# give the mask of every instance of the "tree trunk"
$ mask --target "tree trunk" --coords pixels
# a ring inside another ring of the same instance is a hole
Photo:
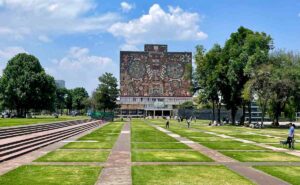
[[[248,106],[248,115],[249,121],[248,119],[249,126],[251,124],[252,114],[251,116],[252,111],[251,106],[251,101],[249,101]]]
[[[231,113],[232,125],[235,125],[235,119],[236,111],[233,107],[231,110]]]
[[[261,121],[261,127],[264,123],[264,119],[265,113],[265,108],[262,108],[262,112]]]
[[[221,103],[219,103],[218,106],[218,114],[217,112],[218,116],[218,120],[217,120],[219,124],[221,121],[221,116],[220,118],[221,114],[220,116],[221,107]]]
[[[275,118],[274,126],[279,126],[279,115],[277,114],[276,113]]]
[[[245,118],[246,106],[245,102],[243,102],[242,109],[242,116],[240,120],[240,123],[241,125],[244,124],[245,120]]]
[[[212,124],[215,120],[215,101],[213,101],[213,111],[212,120]]]

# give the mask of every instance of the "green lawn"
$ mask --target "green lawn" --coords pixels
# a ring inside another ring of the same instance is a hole
[[[268,150],[265,148],[250,144],[248,144],[236,141],[224,141],[222,142],[203,142],[199,144],[203,145],[206,146],[206,147],[218,150]]]
[[[134,149],[188,149],[190,148],[186,145],[182,143],[170,142],[133,142],[131,146],[133,150]]]
[[[131,154],[133,163],[134,162],[210,162],[213,160],[198,152],[194,151],[183,151],[167,150],[149,151],[145,151],[133,150]]]
[[[223,154],[240,161],[245,162],[288,162],[288,161],[292,162],[296,161],[298,162],[300,161],[300,157],[298,157],[288,154],[282,152],[264,151],[221,151]]]
[[[62,150],[57,150],[49,153],[34,161],[39,162],[105,162],[110,152],[106,151],[90,150],[76,150],[60,149]]]
[[[69,143],[62,148],[66,149],[111,149],[113,147],[114,143],[112,142],[73,142]]]
[[[300,180],[299,176],[300,172],[300,167],[298,166],[258,166],[254,167],[265,172],[271,175],[279,178],[285,181],[291,183],[289,184],[293,184],[297,185],[300,184]]]
[[[87,119],[90,117],[84,116],[78,116],[74,117],[70,116],[60,116],[59,118],[55,118],[52,116],[39,116],[36,118],[0,118],[0,127],[6,127],[23,125],[27,125],[44,123],[57,122],[61,121],[74,120],[83,119]]]
[[[142,120],[134,120],[132,121],[131,130],[131,141],[134,142],[178,142],[175,139],[156,129],[150,126],[145,124]]]
[[[3,185],[80,185],[94,185],[101,171],[101,167],[83,166],[52,166],[29,165],[25,166],[22,166],[1,176],[0,177],[0,184]]]
[[[248,180],[242,177],[223,166],[169,166],[162,165],[158,166],[132,166],[133,185],[221,185],[219,184],[228,185],[248,185],[253,184]]]
[[[273,147],[288,149],[288,145],[283,147],[282,144],[278,144],[280,143],[276,144],[268,144],[266,145],[275,146]],[[296,143],[294,144],[295,150],[300,150],[300,148],[299,143]]]
[[[64,146],[63,148],[72,149],[93,149],[91,148],[100,149],[111,149],[116,141],[122,128],[124,124],[124,122],[113,122],[106,125],[96,130],[91,133],[80,138],[79,137],[79,141],[87,141],[85,140],[92,141],[98,141],[96,142],[85,142],[79,143],[81,142],[70,143]]]
[[[266,143],[279,142],[281,140],[286,140],[283,138],[268,137],[266,136],[258,135],[250,134],[252,135],[238,134],[228,134],[233,137],[240,138],[251,141],[262,143]]]
[[[220,143],[221,142],[234,141],[231,139],[218,137],[218,136],[205,137],[189,136],[189,139],[193,140],[193,141],[202,143],[203,142],[216,142]]]

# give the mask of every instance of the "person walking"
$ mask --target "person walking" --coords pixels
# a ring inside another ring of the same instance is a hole
[[[187,127],[190,128],[190,125],[191,119],[187,119]]]
[[[294,138],[295,126],[291,123],[289,123],[289,128],[287,142],[289,146],[289,149],[293,149],[295,147],[293,146]]]
[[[166,124],[166,128],[169,128],[169,119],[167,119]]]

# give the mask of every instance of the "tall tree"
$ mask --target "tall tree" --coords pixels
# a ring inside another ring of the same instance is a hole
[[[255,72],[255,75],[245,84],[243,92],[243,97],[245,100],[249,100],[251,102],[253,98],[253,96],[255,96],[262,113],[261,118],[261,125],[263,125],[265,116],[267,109],[268,104],[272,95],[272,83],[271,78],[273,66],[271,65],[260,65]],[[249,115],[251,114],[249,111]]]
[[[66,103],[68,96],[68,90],[65,88],[57,88],[56,92],[56,96],[55,105],[57,111],[60,110],[61,114],[63,113],[63,109],[66,108]]]
[[[221,84],[219,75],[220,73],[220,62],[222,54],[222,50],[220,46],[221,45],[215,44],[212,49],[205,53],[203,46],[197,46],[196,49],[195,61],[196,65],[196,72],[195,70],[196,76],[196,80],[198,83],[198,93],[202,100],[207,99],[205,100],[211,101],[212,105],[213,114],[212,119],[214,122],[215,118],[215,107],[217,107],[218,111],[218,117],[217,119],[219,123],[220,121],[220,113],[221,105],[220,94]]]
[[[231,34],[230,38],[226,42],[224,47],[222,51],[222,59],[221,80],[223,84],[221,89],[225,104],[228,109],[231,109],[231,113],[232,123],[235,123],[235,118],[238,107],[242,105],[243,109],[243,115],[240,122],[244,122],[246,102],[242,100],[242,91],[244,86],[251,76],[256,67],[268,61],[268,54],[270,49],[272,49],[272,40],[270,36],[264,33],[254,32],[253,31],[243,27],[240,27],[237,32]]]
[[[95,97],[97,100],[98,107],[97,105],[97,107],[105,112],[107,110],[113,110],[118,107],[117,103],[116,102],[117,98],[119,95],[119,89],[116,87],[118,86],[117,79],[110,73],[106,73],[99,77],[99,81],[100,83],[96,91]]]
[[[0,80],[1,90],[3,94],[2,99],[5,107],[12,110],[16,110],[18,116],[24,116],[30,109],[41,110],[43,109],[48,110],[53,110],[54,106],[56,86],[55,83],[54,78],[46,74],[40,63],[38,59],[32,55],[29,55],[25,53],[22,53],[17,55],[8,61],[7,65]]]
[[[68,114],[70,114],[71,109],[72,111],[73,105],[73,97],[72,90],[67,89],[66,91],[65,98],[65,105],[68,110]]]
[[[71,91],[72,93],[72,107],[75,109],[80,111],[81,110],[85,108],[85,102],[88,97],[89,97],[87,92],[84,87],[80,87],[76,88]]]

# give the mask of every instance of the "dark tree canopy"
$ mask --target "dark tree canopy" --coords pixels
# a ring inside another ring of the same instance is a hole
[[[264,33],[254,32],[253,31],[243,27],[240,27],[237,32],[231,34],[230,38],[226,42],[222,52],[222,59],[221,80],[223,84],[221,89],[222,93],[224,99],[223,100],[227,108],[231,110],[232,120],[234,124],[235,120],[235,115],[238,107],[242,105],[243,101],[242,96],[242,91],[246,82],[250,79],[251,75],[257,66],[268,62],[269,50],[273,48],[272,42],[272,38],[268,35]]]
[[[88,95],[87,91],[83,87],[79,87],[71,90],[72,98],[72,108],[77,110],[81,110],[85,108],[85,103],[89,96]]]
[[[110,73],[106,73],[99,77],[99,81],[100,83],[95,93],[94,93],[97,103],[97,107],[98,109],[106,111],[107,110],[113,110],[118,107],[117,103],[116,102],[117,98],[119,95],[118,83],[116,78]]]
[[[21,53],[9,60],[1,78],[1,82],[2,98],[4,106],[12,110],[16,110],[19,116],[24,116],[25,113],[31,109],[40,110],[53,110],[54,106],[55,93],[56,89],[54,78],[46,74],[40,63],[38,59],[32,55],[29,55],[25,53]]]

